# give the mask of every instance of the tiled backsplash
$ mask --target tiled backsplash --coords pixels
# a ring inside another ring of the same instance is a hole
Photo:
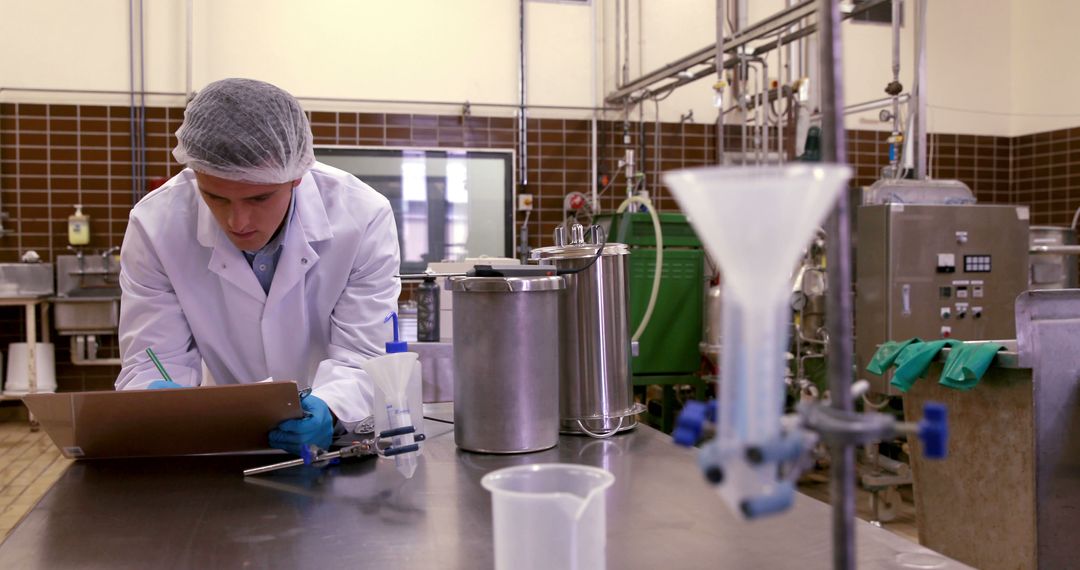
[[[5,103],[0,105],[0,207],[9,217],[2,222],[7,232],[0,240],[0,261],[14,261],[26,249],[36,249],[46,260],[66,252],[66,221],[78,202],[91,217],[91,252],[120,244],[132,202],[131,109],[122,106],[60,105]],[[942,178],[958,178],[972,187],[981,201],[1031,203],[1034,223],[1067,223],[1080,199],[1080,133],[1070,130],[1016,138],[940,134],[932,136],[932,175]],[[316,144],[337,145],[516,149],[516,118],[500,117],[332,112],[311,112],[311,122]],[[592,125],[588,119],[528,119],[527,191],[536,196],[536,207],[529,217],[530,246],[549,245],[554,227],[563,222],[562,198],[570,191],[590,192]],[[676,204],[659,182],[659,171],[713,164],[717,139],[715,126],[696,123],[661,123],[657,149],[655,123],[644,124],[644,157],[636,144],[638,166],[649,173],[642,182],[661,211],[677,210]],[[181,107],[146,109],[146,179],[151,187],[181,170],[170,155],[183,114]],[[626,194],[626,182],[617,165],[624,155],[623,124],[619,121],[597,121],[599,173],[615,179],[601,197],[601,209],[612,211]],[[886,132],[850,131],[848,144],[849,160],[855,169],[855,184],[869,185],[887,162]],[[104,389],[110,387],[118,369],[109,367],[74,367],[62,338],[57,347],[58,379],[61,389]],[[16,309],[0,309],[1,347],[21,337],[22,317]],[[724,149],[737,152],[742,149],[739,127],[725,127]],[[629,131],[635,142],[641,137],[641,127],[634,121]]]

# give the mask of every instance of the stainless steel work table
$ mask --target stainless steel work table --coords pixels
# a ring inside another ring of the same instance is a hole
[[[363,459],[321,471],[304,468],[244,479],[241,470],[279,460],[281,455],[243,455],[78,462],[73,465],[0,546],[0,568],[387,568],[490,568],[493,564],[490,495],[478,482],[489,471],[506,466],[544,462],[571,462],[603,467],[614,473],[617,481],[607,494],[608,529],[607,568],[737,568],[802,569],[831,567],[830,506],[801,495],[789,514],[748,524],[733,517],[699,474],[694,451],[677,447],[662,433],[643,426],[605,441],[564,435],[557,447],[549,451],[517,456],[475,455],[455,449],[452,425],[426,421],[428,439],[414,479],[405,481],[389,460]],[[903,568],[895,559],[900,552],[931,552],[891,533],[860,521],[856,529],[859,568]],[[940,568],[967,568],[950,560]]]

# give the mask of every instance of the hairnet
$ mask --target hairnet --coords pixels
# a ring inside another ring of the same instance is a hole
[[[301,178],[314,162],[310,124],[299,103],[292,95],[277,87],[261,81],[232,78],[211,83],[195,96],[185,110],[183,123],[176,133],[177,145],[172,154],[178,161],[194,170],[225,179],[262,184],[281,183]]]

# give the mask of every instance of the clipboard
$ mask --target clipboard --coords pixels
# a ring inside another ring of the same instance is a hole
[[[303,417],[296,382],[288,381],[173,389],[82,392],[25,395],[23,401],[65,457],[76,459],[169,456],[249,451],[269,449],[268,433],[284,420]]]

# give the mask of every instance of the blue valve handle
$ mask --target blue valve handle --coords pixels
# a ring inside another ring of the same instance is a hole
[[[676,420],[676,424],[672,434],[675,443],[680,446],[691,447],[697,444],[700,439],[704,428],[707,423],[715,421],[715,402],[690,401],[686,403]]]
[[[933,402],[927,402],[924,406],[923,419],[918,422],[918,436],[922,444],[924,457],[931,459],[944,459],[947,454],[948,431],[947,408],[944,404]]]

